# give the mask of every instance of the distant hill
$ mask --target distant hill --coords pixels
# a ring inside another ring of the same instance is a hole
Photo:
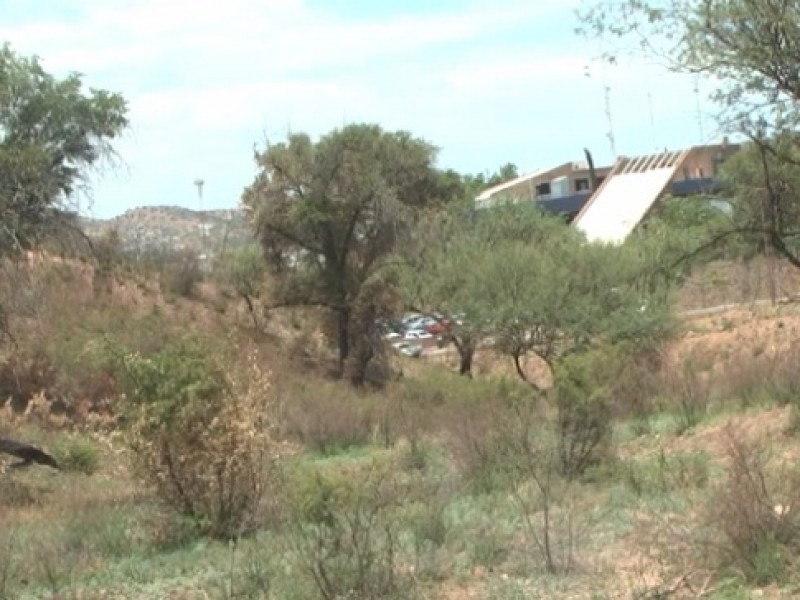
[[[210,256],[218,254],[224,246],[231,247],[240,245],[252,239],[252,233],[245,219],[244,212],[238,209],[198,211],[176,206],[150,206],[131,209],[119,216],[111,219],[101,219],[83,218],[82,223],[85,232],[91,237],[97,238],[112,230],[116,230],[121,238],[124,250],[134,252],[159,251],[192,251]]]

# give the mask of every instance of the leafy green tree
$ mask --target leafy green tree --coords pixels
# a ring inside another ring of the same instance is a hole
[[[22,57],[5,45],[0,48],[0,255],[21,251],[37,243],[44,232],[52,232],[55,225],[69,226],[70,220],[60,218],[70,207],[70,201],[81,187],[85,186],[87,174],[100,160],[113,155],[111,142],[121,134],[127,124],[127,106],[122,96],[102,90],[84,90],[80,74],[72,74],[60,80],[43,70],[37,58]]]
[[[769,146],[756,142],[747,144],[723,166],[723,179],[729,183],[732,192],[733,226],[735,231],[741,232],[740,242],[745,248],[760,250],[774,250],[794,266],[800,268],[800,170],[800,145],[794,138],[794,134],[785,134],[771,139]]]
[[[474,292],[470,286],[475,282],[473,271],[482,249],[479,243],[472,243],[470,239],[474,228],[474,213],[459,206],[456,210],[443,211],[420,223],[416,230],[414,243],[405,248],[404,256],[405,262],[402,271],[402,285],[406,302],[414,310],[430,315],[435,315],[448,324],[448,330],[442,339],[454,345],[460,356],[459,372],[463,375],[471,376],[473,358],[479,342],[489,334],[487,328],[474,318]]]
[[[351,355],[354,334],[364,340],[373,338],[374,318],[380,318],[385,308],[363,298],[362,291],[368,290],[370,299],[384,298],[374,290],[377,282],[392,283],[387,271],[392,254],[398,246],[408,242],[415,222],[426,208],[448,200],[453,188],[452,181],[434,168],[435,147],[404,132],[386,132],[376,125],[359,124],[332,131],[314,143],[306,134],[292,134],[286,142],[270,145],[256,157],[260,170],[254,182],[244,193],[243,201],[276,278],[277,296],[272,306],[305,306],[326,308],[335,318],[335,337],[341,373]],[[359,361],[370,360],[371,352],[357,352]],[[357,365],[356,372],[364,372],[363,365]],[[371,318],[355,313],[358,308]]]
[[[713,261],[747,256],[749,249],[746,236],[733,235],[736,226],[731,202],[718,199],[712,200],[704,196],[696,196],[688,198],[675,198],[667,196],[661,200],[647,219],[625,243],[630,259],[637,262],[642,276],[638,278],[638,284],[651,293],[659,292],[667,301],[672,292],[687,279],[695,267]]]
[[[266,266],[262,250],[259,246],[250,244],[236,248],[226,259],[225,273],[227,281],[234,291],[245,303],[255,329],[259,329],[258,317],[255,304],[260,297],[263,291],[266,273]]]
[[[501,184],[519,177],[518,169],[516,165],[510,162],[501,166],[498,170],[493,173],[480,173],[476,175],[467,174],[462,177],[463,184],[468,198],[472,202],[475,196],[485,189],[491,187]]]
[[[503,165],[493,174],[488,179],[487,184],[489,187],[501,184],[510,181],[520,176],[516,165],[510,162]]]
[[[780,0],[591,0],[580,14],[582,32],[612,42],[621,42],[606,58],[614,61],[620,52],[656,57],[674,70],[702,77],[716,86],[712,96],[719,106],[721,126],[728,131],[742,134],[752,141],[727,173],[736,200],[739,218],[734,226],[709,241],[713,242],[743,235],[757,239],[800,268],[795,240],[800,229],[795,199],[797,195],[796,178],[789,172],[800,167],[800,138],[797,133],[800,118],[800,4]]]
[[[482,266],[484,291],[482,306],[485,320],[492,322],[497,348],[510,356],[520,377],[526,379],[520,360],[531,352],[546,362],[552,370],[562,357],[588,348],[598,343],[615,343],[625,340],[642,341],[663,335],[668,329],[667,297],[657,298],[646,288],[637,285],[642,266],[638,258],[623,248],[588,243],[576,235],[574,229],[558,223],[545,230],[541,229],[529,242],[504,243],[486,255]]]
[[[484,339],[491,338],[498,349],[510,356],[520,377],[527,380],[521,361],[527,353],[535,353],[552,367],[561,356],[587,348],[595,342],[611,343],[660,335],[667,330],[667,307],[663,300],[659,301],[644,287],[636,285],[643,265],[630,248],[588,244],[579,232],[556,217],[545,215],[532,203],[505,205],[477,213],[468,218],[450,218],[438,237],[441,241],[416,258],[410,267],[406,287],[413,301],[430,313],[450,315],[461,311],[464,315],[463,324],[455,326],[451,337],[461,356],[461,373],[469,373],[472,355],[468,350]]]

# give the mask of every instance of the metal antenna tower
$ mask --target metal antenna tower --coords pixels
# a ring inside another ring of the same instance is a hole
[[[203,188],[205,181],[201,178],[194,179],[194,184],[197,188],[199,205],[200,215],[201,243],[202,244],[201,253],[203,259],[207,258],[207,225],[205,221],[205,214],[203,208]]]
[[[652,141],[654,150],[658,150],[657,141],[656,130],[654,113],[652,92],[648,90],[647,94],[649,114]]]
[[[617,156],[615,144],[615,140],[611,107],[611,101],[610,97],[611,93],[611,88],[609,85],[605,85],[605,112],[608,122],[609,130],[607,134],[609,141],[613,160],[616,160]]]
[[[606,75],[605,70],[601,65],[601,81],[603,85],[604,93],[604,112],[608,122],[608,132],[605,134],[609,141],[613,160],[617,158],[611,106],[611,88],[606,82]],[[589,65],[585,65],[583,74],[587,79],[593,79],[591,67]]]
[[[705,143],[703,121],[700,98],[699,76],[695,76],[693,91],[695,95],[696,105],[696,117],[697,121],[699,138],[698,143],[703,144]]]

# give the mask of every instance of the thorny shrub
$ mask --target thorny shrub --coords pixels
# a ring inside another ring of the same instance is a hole
[[[332,454],[369,443],[375,427],[375,398],[368,395],[358,395],[333,383],[325,384],[312,384],[296,383],[282,388],[281,393],[286,399],[281,403],[281,436],[303,444],[308,448],[322,454]]]
[[[197,286],[203,279],[203,273],[199,259],[193,252],[184,252],[173,255],[165,255],[162,259],[159,284],[162,291],[175,297],[191,297],[194,293]]]
[[[682,363],[664,375],[664,387],[676,406],[678,419],[677,424],[679,434],[683,434],[697,426],[707,414],[711,401],[713,389],[713,380],[710,372],[703,369],[703,365],[698,363],[694,356],[690,355],[681,362]]]
[[[800,348],[794,343],[790,348],[771,354],[763,353],[755,357],[743,352],[727,364],[722,373],[724,380],[723,392],[726,398],[736,399],[742,407],[746,407],[775,402],[780,405],[795,404],[800,398],[800,373],[795,366],[800,355]]]
[[[729,427],[726,431],[727,444],[728,476],[714,491],[707,513],[708,523],[721,532],[724,540],[723,555],[731,564],[742,571],[747,578],[761,585],[781,580],[789,559],[796,551],[800,536],[797,508],[800,504],[800,481],[796,476],[771,478],[767,470],[767,462],[763,449],[745,440]]]
[[[255,356],[250,356],[246,368],[226,372],[197,341],[180,341],[167,346],[159,352],[149,357],[133,354],[122,354],[120,364],[127,401],[128,436],[137,472],[153,486],[164,501],[182,514],[196,521],[203,531],[216,537],[233,537],[249,532],[258,525],[273,476],[274,450],[270,428],[274,405],[268,374],[260,370]]]
[[[556,371],[556,386],[554,392],[558,414],[557,421],[560,466],[561,474],[570,479],[575,478],[610,455],[611,451],[612,423],[611,407],[613,399],[614,381],[607,377],[606,354],[601,350],[572,355],[564,359]]]
[[[398,554],[401,546],[399,520],[400,511],[410,500],[409,489],[392,476],[393,466],[376,461],[361,469],[354,469],[339,473],[327,473],[311,468],[297,473],[289,491],[289,502],[293,509],[294,528],[290,540],[289,555],[316,589],[321,599],[328,600],[346,598],[354,600],[370,600],[382,598],[409,598],[413,593],[412,582],[399,571]]]

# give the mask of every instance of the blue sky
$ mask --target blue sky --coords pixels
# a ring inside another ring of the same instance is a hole
[[[0,0],[0,38],[22,54],[37,54],[51,73],[82,72],[88,85],[121,92],[129,101],[132,126],[117,146],[123,163],[94,175],[92,198],[81,199],[84,212],[104,219],[140,205],[172,204],[196,208],[227,208],[237,206],[242,191],[254,178],[253,147],[285,138],[287,131],[304,131],[316,137],[349,122],[376,122],[388,129],[406,129],[440,147],[438,166],[476,173],[513,161],[522,172],[583,158],[583,147],[591,149],[598,165],[613,161],[608,132],[613,129],[617,155],[628,155],[717,141],[705,83],[671,74],[656,65],[630,59],[608,68],[595,59],[601,47],[574,35],[577,0],[532,1],[528,0],[403,0],[113,0]],[[605,112],[604,88],[610,88],[611,128]],[[205,180],[202,204],[193,181],[199,177]]]

